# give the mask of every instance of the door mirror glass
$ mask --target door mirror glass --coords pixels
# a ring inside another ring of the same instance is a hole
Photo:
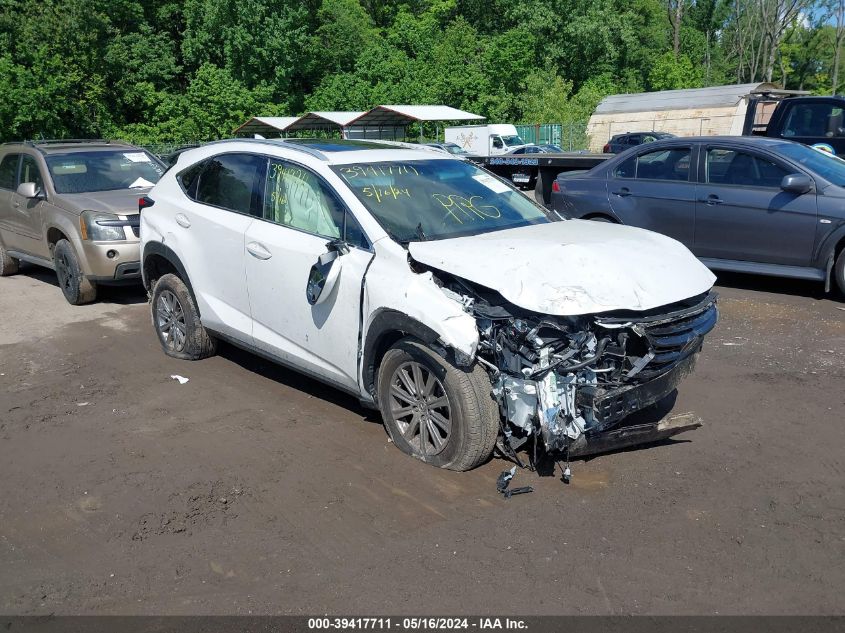
[[[17,188],[17,194],[27,199],[31,199],[39,197],[41,193],[40,189],[37,187],[36,183],[32,182],[22,182]]]
[[[797,173],[784,176],[781,182],[781,189],[786,192],[798,195],[805,194],[812,190],[813,186],[813,181],[809,176]]]
[[[306,290],[306,297],[310,305],[317,305],[324,302],[331,294],[339,278],[342,265],[342,256],[349,252],[349,246],[343,241],[334,241],[327,244],[327,251],[320,256],[317,261],[310,269]]]

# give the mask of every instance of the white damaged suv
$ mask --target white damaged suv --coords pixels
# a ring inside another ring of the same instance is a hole
[[[704,337],[717,323],[713,275],[679,242],[658,234],[626,226],[561,219],[537,205],[507,183],[458,157],[408,146],[361,141],[244,139],[216,142],[185,152],[141,203],[142,278],[150,294],[153,323],[165,354],[182,359],[198,360],[213,354],[220,338],[356,395],[365,405],[379,409],[390,437],[401,450],[438,467],[467,471],[488,459],[495,448],[518,461],[519,448],[576,455],[662,438],[687,428],[656,423],[622,432],[628,415],[663,400],[692,369]]]

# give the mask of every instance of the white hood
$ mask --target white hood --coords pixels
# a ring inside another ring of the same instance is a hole
[[[636,311],[652,309],[700,294],[710,289],[716,278],[684,245],[666,236],[634,227],[580,220],[570,220],[498,231],[472,236],[409,244],[409,253],[419,262],[497,291],[508,301],[527,310],[558,316],[591,314],[623,309]]]

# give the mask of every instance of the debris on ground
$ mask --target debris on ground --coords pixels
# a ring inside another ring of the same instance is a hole
[[[514,466],[509,470],[503,471],[497,479],[497,491],[503,494],[505,499],[509,499],[512,495],[524,494],[533,492],[533,487],[527,486],[509,489],[509,485],[516,472],[516,466]]]
[[[179,375],[171,375],[170,378],[176,380],[182,385],[187,384],[185,383],[189,382],[189,378],[184,377]]]

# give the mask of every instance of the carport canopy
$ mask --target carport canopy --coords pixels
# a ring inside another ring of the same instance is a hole
[[[310,130],[319,130],[336,129],[343,130],[350,122],[364,113],[363,111],[317,111],[310,112],[298,118],[285,131]]]
[[[349,123],[349,127],[403,127],[416,122],[474,120],[481,120],[485,117],[443,105],[380,105],[360,115]]]
[[[239,127],[234,130],[235,135],[240,134],[249,135],[258,134],[265,137],[284,133],[290,125],[297,121],[300,117],[253,117]]]

